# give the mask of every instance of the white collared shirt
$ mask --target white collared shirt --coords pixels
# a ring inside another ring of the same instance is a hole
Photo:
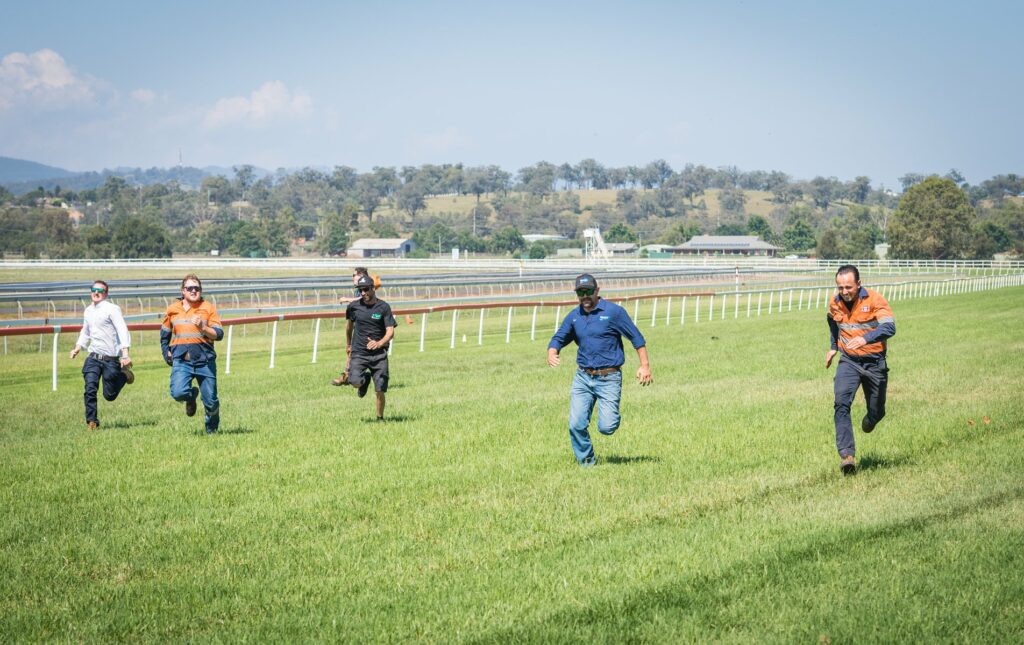
[[[105,299],[97,303],[91,304],[85,309],[83,326],[76,345],[93,353],[105,356],[119,356],[122,348],[127,349],[131,343],[131,337],[119,306]]]

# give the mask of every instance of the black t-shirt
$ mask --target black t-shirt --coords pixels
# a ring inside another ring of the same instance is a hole
[[[352,354],[377,354],[387,352],[388,346],[386,345],[376,350],[367,350],[367,343],[371,340],[380,340],[385,336],[387,327],[396,327],[396,322],[389,304],[379,298],[371,305],[365,304],[363,300],[360,298],[349,303],[346,309],[346,319],[354,322],[354,328],[352,342]]]

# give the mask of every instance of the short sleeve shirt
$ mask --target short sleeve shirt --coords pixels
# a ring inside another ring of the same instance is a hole
[[[387,327],[396,327],[396,322],[389,304],[382,300],[378,299],[371,305],[366,305],[361,298],[349,303],[346,309],[346,319],[354,322],[354,329],[352,341],[352,354],[366,354],[373,355],[387,352],[388,346],[384,346],[373,351],[367,349],[367,343],[371,340],[380,340],[385,336]]]

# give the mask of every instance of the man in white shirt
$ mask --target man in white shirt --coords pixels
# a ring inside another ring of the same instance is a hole
[[[108,301],[109,287],[105,281],[97,280],[92,284],[91,291],[92,304],[85,309],[82,329],[75,347],[69,354],[73,360],[82,349],[88,349],[88,354],[82,369],[85,385],[84,399],[87,428],[93,431],[99,427],[97,404],[97,394],[101,377],[103,382],[103,396],[108,401],[115,400],[125,385],[134,383],[134,375],[131,369],[132,362],[129,356],[131,337],[119,306]]]

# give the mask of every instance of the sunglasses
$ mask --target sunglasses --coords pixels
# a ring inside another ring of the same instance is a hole
[[[371,287],[359,287],[358,286],[357,291],[361,293],[365,293],[371,291]]]
[[[581,297],[588,296],[593,296],[595,293],[595,289],[578,289],[574,292]]]
[[[186,291],[197,293],[202,291],[202,288],[199,286],[188,286],[184,287],[185,292]]]
[[[96,293],[105,293],[106,289],[102,288],[97,288],[93,287],[92,289],[91,287],[91,292]]]

